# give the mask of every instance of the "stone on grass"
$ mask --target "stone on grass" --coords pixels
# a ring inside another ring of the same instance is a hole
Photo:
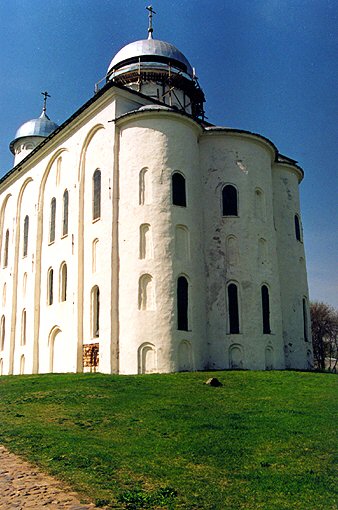
[[[222,384],[217,378],[213,377],[211,378],[210,378],[204,383],[206,384],[214,387],[218,387],[222,386]]]

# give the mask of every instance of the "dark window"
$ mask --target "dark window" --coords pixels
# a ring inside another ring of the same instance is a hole
[[[93,220],[99,219],[101,215],[101,172],[100,170],[96,170],[93,175]]]
[[[0,329],[0,350],[2,350],[4,349],[5,341],[5,318],[4,314],[1,318]]]
[[[188,280],[182,276],[178,278],[177,285],[177,329],[180,330],[188,331]]]
[[[62,235],[64,236],[68,234],[68,211],[69,193],[67,189],[64,191],[63,198],[63,216],[62,231]]]
[[[179,173],[174,173],[172,176],[172,201],[173,205],[183,206],[186,207],[186,191],[185,178]]]
[[[230,185],[226,185],[222,190],[222,212],[223,216],[238,216],[238,207],[237,190],[234,186]]]
[[[304,339],[307,343],[308,339],[308,323],[307,316],[308,318],[307,311],[307,303],[305,298],[304,297],[302,301],[303,307],[303,321],[304,335]]]
[[[298,215],[295,215],[294,219],[295,227],[295,235],[297,240],[300,241],[301,241],[301,234],[300,227],[300,223]]]
[[[99,337],[100,323],[100,293],[99,289],[96,285],[92,290],[92,338]]]
[[[269,291],[267,286],[263,285],[261,288],[262,310],[263,332],[263,334],[269,334],[271,333],[270,324],[270,314],[269,295]]]
[[[48,273],[47,282],[47,301],[48,305],[52,305],[53,303],[53,269],[49,269]]]
[[[27,214],[24,220],[24,227],[23,246],[23,255],[24,257],[27,256],[28,248],[28,241],[29,223],[29,218]]]
[[[228,285],[228,299],[229,321],[229,334],[239,334],[239,319],[238,296],[238,290],[236,285],[232,283]]]
[[[64,263],[61,265],[60,274],[60,301],[66,301],[67,297],[67,267],[66,263]]]
[[[55,241],[55,228],[56,208],[56,199],[54,196],[51,201],[50,210],[50,225],[49,238],[49,242],[51,243]]]
[[[8,260],[9,242],[9,231],[8,228],[6,231],[5,238],[4,253],[3,262],[3,266],[5,269],[8,265]]]

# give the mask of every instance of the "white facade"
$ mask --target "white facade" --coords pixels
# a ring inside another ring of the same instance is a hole
[[[34,136],[27,157],[15,159],[16,165],[0,182],[0,374],[89,371],[127,374],[189,370],[241,368],[246,369],[311,368],[312,353],[308,314],[308,293],[298,188],[304,174],[294,161],[281,155],[270,141],[258,134],[211,126],[192,114],[187,98],[191,92],[201,101],[201,91],[191,91],[188,80],[177,84],[176,98],[184,97],[184,106],[161,97],[147,97],[147,92],[156,86],[145,76],[142,92],[135,90],[135,76],[127,83],[110,79],[99,93],[34,149]]]

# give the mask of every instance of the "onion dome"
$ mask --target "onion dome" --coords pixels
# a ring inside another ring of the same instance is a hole
[[[44,109],[41,114],[38,118],[30,120],[24,123],[16,132],[14,140],[10,144],[10,149],[13,154],[15,154],[14,146],[16,142],[23,138],[32,137],[37,138],[41,138],[41,140],[36,140],[39,144],[42,139],[46,138],[54,131],[59,127],[57,124],[50,120]]]
[[[182,52],[172,44],[161,40],[153,39],[153,32],[152,19],[155,12],[151,6],[145,8],[149,11],[149,18],[148,39],[137,40],[126,45],[115,55],[110,64],[107,71],[106,79],[141,93],[163,103],[168,106],[182,111],[197,118],[204,118],[203,104],[205,100],[203,92],[198,83],[194,70]]]
[[[126,45],[115,55],[108,68],[107,75],[118,72],[118,70],[124,68],[124,71],[130,65],[141,62],[142,63],[150,62],[167,64],[171,63],[172,67],[176,67],[193,78],[193,70],[189,62],[180,50],[179,50],[173,45],[164,41],[153,39],[146,39],[144,40],[139,40]]]

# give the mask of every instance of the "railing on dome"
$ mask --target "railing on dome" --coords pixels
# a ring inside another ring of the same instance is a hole
[[[180,107],[174,106],[185,113],[187,108],[191,107],[193,117],[205,120],[205,114],[203,106],[205,99],[204,94],[198,82],[195,73],[192,78],[176,66],[169,63],[169,65],[163,63],[160,67],[158,61],[155,68],[150,62],[148,67],[144,61],[141,68],[141,61],[139,58],[137,62],[128,66],[128,70],[122,68],[119,74],[119,70],[113,71],[95,83],[94,93],[97,94],[107,82],[111,81],[119,84],[126,85],[132,83],[138,84],[139,92],[143,83],[147,81],[156,81],[169,88],[159,97],[153,97],[153,99],[158,100],[165,103],[165,98],[169,97],[169,106],[173,106],[171,103],[173,94]],[[182,105],[180,100],[175,91],[175,86],[181,90],[186,91],[191,101],[189,104]]]

